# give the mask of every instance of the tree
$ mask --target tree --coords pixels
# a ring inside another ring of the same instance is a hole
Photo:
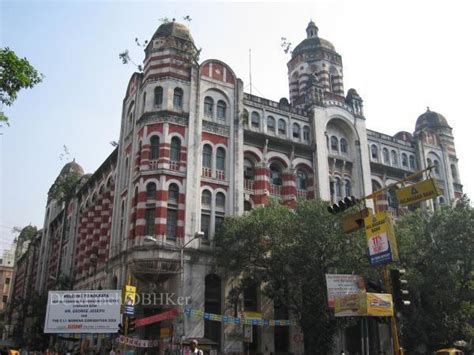
[[[16,99],[19,91],[25,88],[32,88],[36,85],[41,82],[44,76],[40,73],[30,64],[26,58],[20,59],[15,53],[7,47],[0,50],[0,104],[10,106],[11,106]],[[0,122],[4,122],[8,125],[8,117],[2,112],[0,112]]]
[[[434,212],[418,211],[402,219],[396,226],[396,231],[400,253],[400,261],[407,271],[407,278],[412,304],[408,313],[402,316],[403,343],[406,348],[413,349],[424,354],[443,346],[452,346],[454,341],[463,340],[470,342],[474,337],[474,326],[472,322],[474,318],[474,210],[467,199],[463,199],[454,207],[439,208]]]
[[[236,280],[236,287],[231,293],[231,302],[237,302],[238,296],[249,283],[262,285],[262,292],[276,303],[284,304],[289,311],[296,317],[304,333],[305,345],[305,352],[309,354],[330,353],[338,322],[327,305],[325,273],[355,273],[362,272],[366,275],[374,271],[368,269],[365,238],[358,234],[350,236],[341,233],[340,218],[327,212],[327,204],[317,200],[299,202],[294,210],[271,200],[268,206],[259,208],[244,216],[227,218],[216,234],[216,260],[228,276]]]

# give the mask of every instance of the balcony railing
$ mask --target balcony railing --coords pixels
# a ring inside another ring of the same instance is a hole
[[[280,185],[276,185],[270,184],[270,195],[274,195],[279,196],[281,195],[281,187]]]
[[[212,177],[212,169],[207,167],[203,167],[202,170],[202,176],[205,177],[210,177],[208,178]]]
[[[244,179],[244,186],[245,190],[253,191],[254,189],[254,180],[250,179]]]
[[[179,170],[179,162],[177,161],[170,161],[170,170],[180,171]]]
[[[308,191],[307,190],[297,189],[297,198],[306,199],[307,199],[308,193]]]
[[[221,170],[216,170],[216,178],[219,180],[225,180],[225,172]]]

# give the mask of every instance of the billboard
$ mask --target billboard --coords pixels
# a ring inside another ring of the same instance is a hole
[[[333,309],[335,305],[335,298],[351,294],[356,294],[360,292],[365,292],[365,281],[363,277],[358,275],[346,274],[326,274],[327,294],[328,302],[328,306]]]
[[[379,212],[365,218],[364,222],[366,235],[369,251],[369,261],[372,266],[387,264],[398,260],[398,252],[396,240],[392,223],[390,218],[386,212]]]
[[[118,326],[121,321],[120,307],[121,303],[121,292],[118,290],[92,290],[88,291],[49,291],[48,298],[47,309],[45,319],[44,333],[116,333],[118,330]]]
[[[375,293],[360,293],[358,294],[352,294],[336,298],[335,307],[335,316],[338,317],[363,316],[373,316],[380,317],[393,316],[393,303],[391,294]]]

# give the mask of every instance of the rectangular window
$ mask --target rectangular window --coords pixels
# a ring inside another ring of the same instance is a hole
[[[177,220],[177,210],[173,209],[168,209],[167,214],[167,238],[171,238],[172,239],[176,238]]]
[[[224,216],[221,216],[216,214],[215,219],[215,231],[217,232],[218,229],[221,224],[222,224],[224,220]]]
[[[155,223],[155,208],[147,208],[145,212],[145,235],[149,235],[153,236],[155,233],[154,229]]]
[[[202,214],[201,217],[201,230],[204,234],[203,238],[204,240],[208,240],[209,239],[210,229],[210,215],[208,214]]]
[[[7,303],[8,300],[8,296],[4,295],[3,298],[3,302],[6,303]]]
[[[5,284],[10,284],[10,278],[6,278],[5,280]]]

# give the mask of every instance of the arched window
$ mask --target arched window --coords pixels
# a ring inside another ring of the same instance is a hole
[[[310,128],[308,126],[304,126],[303,131],[303,139],[306,143],[307,142],[310,140]]]
[[[329,72],[329,79],[330,91],[334,93],[337,91],[337,87],[336,80],[338,76],[337,70],[333,67],[332,67]]]
[[[307,174],[304,170],[298,169],[297,168],[296,177],[296,188],[300,190],[307,190],[307,182],[308,178]]]
[[[277,163],[272,163],[270,166],[270,182],[271,184],[281,186],[282,184],[282,170],[281,166]]]
[[[339,141],[338,143],[338,138],[334,136],[332,136],[331,139],[331,150],[336,152],[340,149],[338,149]]]
[[[282,119],[281,118],[278,122],[278,134],[281,135],[286,135],[286,122]]]
[[[219,100],[217,104],[217,117],[218,119],[225,120],[226,118],[226,110],[227,106],[225,102],[223,100]]]
[[[337,199],[340,199],[342,196],[342,187],[341,180],[339,178],[335,178],[335,194]]]
[[[412,155],[410,155],[409,160],[410,167],[411,169],[415,169],[416,168],[415,161],[415,157]]]
[[[346,180],[345,183],[345,195],[346,197],[350,197],[352,194],[351,182],[348,180]]]
[[[378,149],[376,145],[371,145],[371,158],[374,160],[378,160]]]
[[[251,119],[251,126],[254,128],[259,128],[260,126],[260,115],[256,112],[252,112]]]
[[[173,105],[175,109],[182,109],[183,105],[183,90],[180,88],[175,88],[174,91],[173,101]]]
[[[202,208],[205,208],[210,209],[211,207],[212,199],[212,195],[210,191],[209,190],[205,190],[202,192],[201,201]]]
[[[275,132],[275,118],[274,120],[273,116],[268,116],[267,119],[267,132],[272,133],[274,134]]]
[[[439,204],[442,205],[440,204],[445,204],[445,198],[442,196],[440,196],[438,200],[439,200]]]
[[[451,170],[452,178],[455,180],[457,180],[457,170],[455,165],[453,164],[451,164]]]
[[[296,123],[294,123],[292,127],[293,134],[293,138],[295,139],[299,139],[300,137],[300,126]]]
[[[154,93],[154,104],[155,106],[159,106],[162,105],[163,99],[163,88],[160,86],[156,87],[155,86]]]
[[[179,194],[179,188],[177,184],[173,183],[169,185],[168,192],[168,203],[171,203],[178,204]]]
[[[435,175],[439,176],[440,175],[439,162],[438,160],[434,160],[433,163],[434,167],[434,171]]]
[[[398,156],[396,151],[394,150],[392,150],[391,153],[392,165],[394,166],[398,166]]]
[[[383,148],[382,152],[383,154],[383,159],[385,164],[390,164],[390,160],[389,151],[387,148]]]
[[[347,140],[345,138],[341,138],[340,143],[340,149],[341,153],[347,153],[348,151],[348,147]]]
[[[150,139],[150,160],[155,160],[159,158],[159,152],[160,140],[158,136],[152,136]]]
[[[244,158],[244,178],[247,179],[253,180],[255,175],[254,165],[250,159],[246,158]]]
[[[179,188],[177,184],[173,183],[168,186],[168,198],[166,232],[166,237],[170,239],[175,239],[177,236],[178,208],[179,194]]]
[[[155,199],[156,197],[156,184],[153,182],[151,182],[146,185],[147,200],[148,199]]]
[[[225,210],[225,197],[224,193],[220,192],[219,191],[216,195],[216,209],[221,211]]]
[[[209,117],[212,117],[213,115],[214,100],[211,97],[207,96],[204,100],[204,114]]]
[[[170,156],[170,160],[175,162],[179,162],[180,160],[181,143],[179,138],[177,137],[173,137],[171,141],[171,147]]]
[[[203,148],[203,159],[202,163],[204,168],[212,169],[212,148],[209,144],[205,144]]]
[[[404,153],[403,152],[401,156],[402,166],[407,167],[408,167],[408,156]]]
[[[225,159],[226,153],[224,148],[220,147],[218,149],[217,147],[216,158],[216,170],[226,171],[225,170]]]

